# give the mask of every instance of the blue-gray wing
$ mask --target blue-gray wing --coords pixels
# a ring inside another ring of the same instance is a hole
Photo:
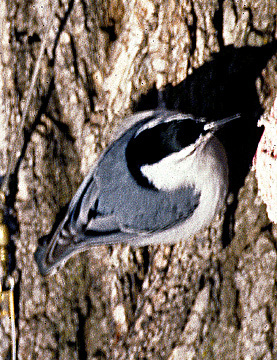
[[[175,223],[185,219],[191,215],[198,204],[199,196],[193,187],[186,187],[173,191],[168,192],[158,190],[153,187],[145,187],[138,184],[130,172],[125,157],[125,141],[118,142],[102,160],[95,174],[94,185],[98,194],[97,198],[97,202],[94,207],[96,218],[92,217],[88,218],[88,230],[97,230],[97,218],[113,217],[115,227],[123,232],[138,234],[145,234],[164,229],[174,225]],[[85,212],[88,213],[88,208]]]

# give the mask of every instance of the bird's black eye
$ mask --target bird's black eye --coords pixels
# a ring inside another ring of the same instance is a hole
[[[195,121],[195,120],[188,119],[177,124],[176,135],[176,141],[180,144],[181,148],[184,148],[191,145],[195,143],[200,136],[204,134],[204,123]]]
[[[139,133],[140,134],[134,136],[129,142],[126,149],[126,158],[129,169],[132,175],[136,178],[139,176],[141,166],[148,164],[153,164],[158,162],[169,155],[175,152],[178,152],[184,148],[194,143],[199,137],[203,131],[203,124],[192,119],[185,119],[181,120],[179,119],[173,121],[160,123],[153,127],[147,128]]]

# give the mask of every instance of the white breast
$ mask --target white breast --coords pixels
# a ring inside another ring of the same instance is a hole
[[[211,223],[215,215],[223,205],[226,198],[228,187],[228,168],[226,155],[223,146],[215,137],[211,137],[202,149],[200,154],[195,151],[189,156],[184,157],[182,151],[173,154],[160,161],[159,163],[152,165],[146,165],[141,168],[142,173],[160,190],[170,191],[188,183],[201,193],[198,206],[192,215],[182,223],[165,231],[161,234],[156,234],[148,238],[148,240],[142,238],[139,244],[146,244],[158,242],[173,243],[185,239],[194,235],[200,230]]]
[[[195,158],[195,154],[188,155],[194,150],[194,145],[190,145],[192,146],[187,147],[164,158],[157,163],[149,165],[145,165],[140,168],[142,173],[157,189],[170,191],[181,187],[185,184],[193,184],[194,186],[195,181],[193,172],[196,171],[195,166],[196,165]]]

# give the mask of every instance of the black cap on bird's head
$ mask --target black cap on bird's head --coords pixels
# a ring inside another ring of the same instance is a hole
[[[139,167],[145,164],[152,164],[171,154],[196,143],[199,138],[209,133],[214,133],[229,122],[240,117],[240,115],[238,114],[221,120],[210,122],[203,118],[196,118],[191,115],[187,115],[173,112],[168,117],[168,112],[162,112],[154,119],[147,122],[140,127],[128,144],[126,148],[126,157],[128,164],[135,164]]]
[[[203,118],[196,118],[191,115],[179,113],[178,112],[160,111],[153,118],[144,120],[144,123],[140,123],[137,130],[127,144],[125,153],[128,169],[137,183],[144,187],[153,188],[153,186],[141,172],[141,168],[146,165],[151,165],[159,162],[171,154],[179,152],[185,148],[188,150],[187,155],[193,154],[195,150],[200,149],[207,143],[213,134],[225,124],[239,117],[239,115],[232,116],[221,120],[210,122]]]

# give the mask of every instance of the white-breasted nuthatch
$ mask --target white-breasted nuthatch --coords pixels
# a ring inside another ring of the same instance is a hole
[[[136,246],[164,243],[174,243],[192,236],[204,227],[209,225],[225,200],[228,187],[228,166],[224,148],[214,135],[215,131],[227,122],[239,117],[238,115],[218,121],[210,122],[177,112],[162,110],[154,110],[134,114],[125,120],[129,126],[107,149],[100,158],[96,166],[91,169],[69,205],[66,215],[55,231],[49,243],[38,248],[35,256],[41,273],[46,275],[74,254],[96,245],[124,243]]]

